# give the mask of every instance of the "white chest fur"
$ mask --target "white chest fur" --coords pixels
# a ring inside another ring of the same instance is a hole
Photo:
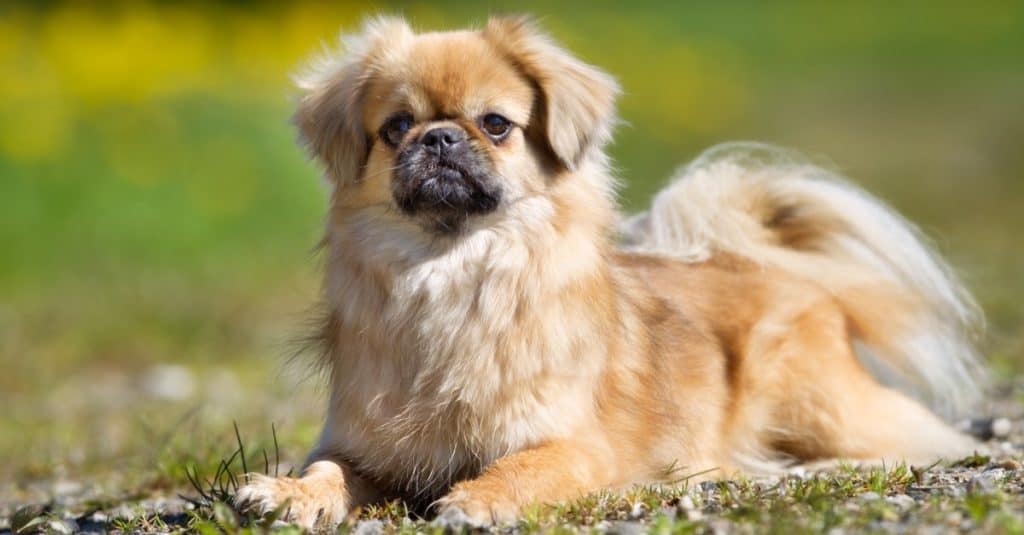
[[[320,449],[338,451],[355,460],[362,470],[407,486],[408,490],[428,492],[509,453],[563,435],[594,416],[593,388],[604,362],[606,347],[573,285],[596,266],[600,256],[589,241],[576,239],[564,244],[534,239],[520,227],[503,234],[501,226],[472,233],[436,255],[427,245],[395,235],[393,223],[388,234],[375,237],[364,227],[357,241],[333,245],[326,288],[337,334],[332,364],[332,402]],[[346,229],[361,230],[350,222]],[[541,235],[555,236],[548,228]]]

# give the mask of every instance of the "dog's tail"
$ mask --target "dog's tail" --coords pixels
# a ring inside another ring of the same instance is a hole
[[[680,170],[673,182],[655,197],[650,211],[627,220],[621,227],[626,248],[679,258],[696,263],[719,251],[735,254],[794,273],[816,283],[836,297],[848,315],[859,357],[882,381],[910,393],[947,417],[957,415],[980,399],[985,379],[973,342],[983,319],[974,301],[940,257],[931,250],[915,227],[886,205],[834,174],[778,149],[754,143],[734,143],[714,147]]]

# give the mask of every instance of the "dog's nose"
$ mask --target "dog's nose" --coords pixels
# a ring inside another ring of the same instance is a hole
[[[430,130],[423,134],[419,142],[429,150],[437,154],[450,150],[455,146],[465,141],[466,135],[464,131],[460,129],[449,127],[439,127]]]

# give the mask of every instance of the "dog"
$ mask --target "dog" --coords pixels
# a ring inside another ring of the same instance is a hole
[[[494,17],[478,30],[417,34],[400,18],[376,18],[298,78],[302,94],[294,118],[302,142],[322,167],[331,190],[322,246],[325,255],[324,318],[316,337],[330,394],[323,432],[300,477],[251,476],[235,497],[249,511],[285,510],[285,518],[308,527],[337,524],[358,506],[397,498],[479,526],[514,522],[526,506],[563,501],[597,490],[779,470],[789,465],[833,460],[930,462],[970,452],[975,443],[938,417],[968,407],[982,395],[984,376],[973,345],[979,310],[953,274],[907,221],[881,202],[829,172],[766,145],[738,144],[715,147],[683,168],[644,213],[623,220],[616,208],[616,184],[605,149],[617,121],[614,102],[621,91],[613,77],[567,53],[526,17]]]

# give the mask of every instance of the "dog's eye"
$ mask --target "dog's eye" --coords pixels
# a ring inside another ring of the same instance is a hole
[[[491,113],[484,116],[481,120],[481,127],[488,135],[497,140],[502,138],[510,132],[512,123],[504,117],[497,114]]]
[[[379,134],[381,139],[387,144],[392,147],[396,147],[402,140],[413,125],[413,117],[408,113],[403,112],[395,115],[388,119],[381,128]]]

